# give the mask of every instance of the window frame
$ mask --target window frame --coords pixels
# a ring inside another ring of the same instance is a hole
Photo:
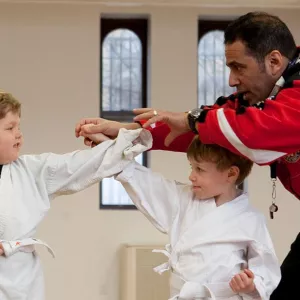
[[[225,30],[227,27],[232,21],[233,20],[205,20],[199,19],[198,22],[198,45],[200,41],[200,40],[204,35],[210,31],[217,30],[225,31]]]
[[[199,19],[198,22],[198,48],[201,39],[205,34],[211,31],[218,30],[225,31],[225,30],[227,27],[232,21],[233,20],[207,20]],[[247,183],[242,182],[238,187],[245,192],[245,189],[247,189]],[[197,104],[199,100],[199,97],[197,97]],[[198,90],[198,85],[197,87],[197,92]]]
[[[103,81],[102,51],[103,43],[107,35],[113,31],[119,29],[126,29],[135,33],[139,38],[141,42],[142,52],[142,68],[141,72],[142,76],[141,81],[142,87],[141,85],[142,92],[141,107],[147,107],[147,97],[148,93],[147,86],[147,81],[148,43],[148,18],[112,18],[108,16],[101,16],[100,23],[100,93],[100,117],[103,118],[120,122],[129,122],[133,119],[134,115],[132,111],[125,110],[113,111],[103,111],[102,87]],[[100,198],[100,209],[108,210],[136,210],[136,205],[109,204],[102,204],[102,195],[103,187],[101,182],[99,186]],[[147,153],[143,153],[143,165],[148,166],[148,157]]]
[[[100,107],[100,116],[105,119],[114,120],[121,122],[128,122],[128,119],[135,117],[132,111],[123,110],[121,111],[103,111],[102,98],[102,87],[103,77],[102,54],[102,50],[103,42],[108,34],[115,30],[120,29],[126,29],[131,31],[135,33],[139,38],[141,42],[142,48],[142,87],[142,107],[147,107],[147,59],[148,51],[147,47],[148,33],[148,19],[129,19],[125,18],[119,19],[101,17],[100,44]]]
[[[206,20],[199,19],[198,22],[198,42],[197,47],[198,53],[196,54],[199,54],[199,47],[201,39],[208,33],[212,31],[218,30],[224,32],[227,27],[231,22],[230,20],[210,20],[204,19]],[[197,83],[197,102],[199,106],[199,87]],[[199,82],[199,71],[198,74],[197,82]],[[199,55],[198,57],[198,64],[199,62]],[[199,69],[199,64],[198,67]]]

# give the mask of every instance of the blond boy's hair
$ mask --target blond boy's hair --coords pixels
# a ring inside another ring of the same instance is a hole
[[[21,103],[9,93],[0,90],[0,119],[4,118],[8,112],[10,112],[15,113],[20,115],[21,113]]]
[[[187,154],[188,158],[191,158],[198,162],[205,161],[215,163],[218,170],[222,171],[228,169],[233,166],[239,167],[239,175],[236,182],[237,185],[241,184],[250,173],[253,165],[253,162],[246,158],[233,153],[226,149],[215,144],[204,144],[200,141],[199,136],[195,136],[188,149]]]

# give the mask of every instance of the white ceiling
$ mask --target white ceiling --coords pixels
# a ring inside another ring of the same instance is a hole
[[[145,6],[143,5],[152,6],[164,6],[199,7],[211,7],[228,8],[232,7],[249,8],[255,8],[259,9],[264,8],[288,8],[292,9],[296,8],[300,8],[300,0],[235,0],[0,0],[0,2],[15,3],[71,3],[75,4],[83,3],[90,4],[97,3],[106,5],[111,6]]]

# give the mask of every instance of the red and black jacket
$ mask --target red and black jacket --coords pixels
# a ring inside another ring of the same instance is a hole
[[[300,61],[297,61],[294,65],[287,69],[283,75],[285,82],[278,94],[250,107],[241,94],[234,94],[228,97],[220,97],[213,106],[208,106],[204,107],[198,127],[199,137],[203,143],[212,144],[217,144],[228,149],[233,152],[247,157],[259,165],[268,165],[275,161],[277,162],[277,175],[287,190],[288,190],[300,200]],[[185,152],[194,136],[192,132],[183,135],[175,139],[168,148],[164,144],[164,140],[170,130],[166,124],[157,124],[157,126],[149,129],[152,133],[153,139],[153,150],[165,150],[181,152]]]

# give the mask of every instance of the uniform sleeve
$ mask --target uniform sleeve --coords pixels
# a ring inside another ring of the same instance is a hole
[[[110,140],[102,143],[95,147],[61,155],[57,154],[49,153],[33,156],[26,157],[26,163],[36,178],[36,182],[40,190],[44,187],[50,199],[60,195],[71,194],[80,191],[105,178],[113,176],[121,172],[137,155],[150,148],[152,144],[152,138],[148,131],[140,129],[136,130],[131,130],[121,129],[118,136],[115,140]]]
[[[250,295],[251,294],[245,295],[244,299],[263,300],[269,300],[272,293],[276,288],[280,282],[281,276],[280,266],[268,231],[266,225],[262,221],[258,227],[256,240],[251,243],[248,249],[248,268],[255,274],[254,281],[256,287],[256,291]]]
[[[115,178],[121,182],[126,191],[136,206],[150,221],[157,229],[164,233],[169,233],[170,228],[179,212],[179,207],[184,205],[183,201],[179,201],[179,198],[183,199],[182,194],[187,187],[186,185],[180,184],[173,180],[169,180],[145,167],[135,162],[134,162]],[[186,196],[185,199],[189,199]]]
[[[205,143],[213,143],[224,147],[236,153],[247,157],[256,163],[261,164],[268,164],[282,156],[292,153],[300,149],[300,142],[298,135],[300,128],[300,86],[299,82],[297,88],[288,88],[281,91],[277,96],[275,100],[267,99],[264,104],[264,108],[260,109],[255,107],[247,107],[244,112],[239,114],[236,110],[229,107],[209,110],[203,121],[198,123],[198,128],[200,139]]]

